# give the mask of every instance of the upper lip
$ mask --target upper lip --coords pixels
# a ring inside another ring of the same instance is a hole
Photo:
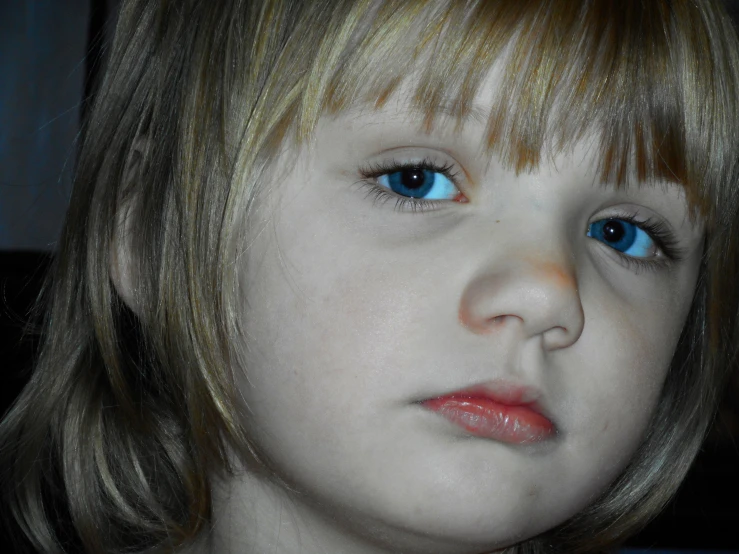
[[[542,415],[551,421],[554,421],[543,403],[543,396],[540,390],[536,387],[501,379],[488,381],[464,388],[432,396],[430,398],[465,398],[472,399],[477,398],[486,399],[506,406],[525,406]]]

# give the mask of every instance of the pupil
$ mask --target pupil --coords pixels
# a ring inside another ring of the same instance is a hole
[[[425,177],[423,169],[413,168],[415,169],[408,169],[403,171],[401,177],[401,182],[403,186],[407,188],[412,190],[420,188],[424,185]]]
[[[603,227],[603,234],[606,241],[615,243],[620,241],[624,237],[625,233],[624,226],[620,222],[616,221],[608,221]]]

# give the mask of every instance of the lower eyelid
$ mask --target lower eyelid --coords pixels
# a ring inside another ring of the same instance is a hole
[[[655,247],[656,251],[654,255],[641,257],[625,253],[611,246],[606,242],[593,238],[603,248],[602,253],[615,260],[630,270],[640,273],[646,270],[659,271],[667,269],[684,259],[686,251],[667,223],[654,217],[643,219],[632,213],[616,213],[594,218],[588,225],[588,232],[591,226],[599,221],[610,220],[621,220],[634,225],[649,236]]]
[[[380,207],[390,202],[395,202],[394,211],[419,212],[423,212],[432,209],[432,205],[438,203],[438,201],[431,201],[420,199],[405,197],[396,194],[382,186],[370,180],[363,180],[359,183],[367,190],[365,197],[372,198],[373,205]]]

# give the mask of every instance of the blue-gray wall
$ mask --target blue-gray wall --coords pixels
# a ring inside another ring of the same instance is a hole
[[[83,94],[90,0],[0,0],[0,249],[52,249],[57,238],[70,190],[70,170],[74,156],[74,143],[79,127],[79,107]]]

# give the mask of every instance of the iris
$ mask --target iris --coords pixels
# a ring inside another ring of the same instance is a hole
[[[604,219],[590,224],[586,235],[600,241],[614,249],[627,255],[638,258],[650,257],[654,255],[655,245],[654,239],[644,230],[633,223],[620,219]]]
[[[402,196],[434,200],[451,200],[457,193],[457,189],[450,179],[441,173],[433,170],[421,168],[409,168],[385,174],[378,177],[376,182]]]

